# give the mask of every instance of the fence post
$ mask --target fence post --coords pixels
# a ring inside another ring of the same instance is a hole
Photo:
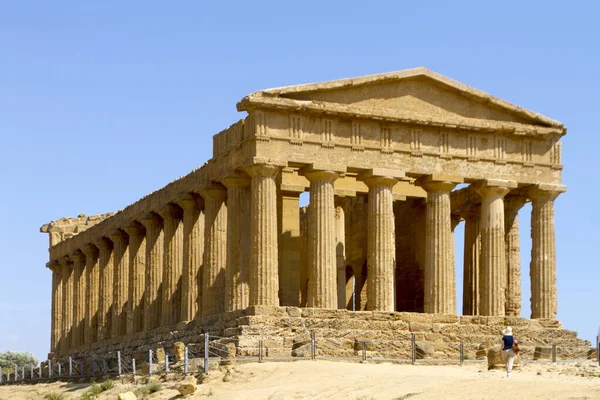
[[[462,341],[460,344],[460,363],[462,364],[464,361],[464,344]]]
[[[103,358],[102,361],[103,362],[102,366],[102,370],[103,376],[106,376],[107,374],[107,362],[105,358]]]
[[[132,359],[132,372],[134,378],[136,375],[136,364],[135,359]]]
[[[416,362],[416,337],[414,333],[413,333],[411,337],[411,354],[412,364],[415,364]]]
[[[2,368],[0,365],[0,384],[4,383],[3,382],[2,369]]]
[[[556,344],[553,344],[552,347],[552,362],[556,363],[557,361],[557,355],[556,348]]]
[[[39,374],[38,379],[38,380],[42,378],[42,368],[41,361],[38,367],[39,369],[38,373],[39,371],[38,376]]]
[[[152,376],[153,358],[153,353],[151,349],[149,351],[149,376]]]
[[[311,358],[312,360],[316,360],[316,335],[315,331],[311,331]]]
[[[72,377],[72,359],[73,358],[69,357],[69,377]]]
[[[79,363],[80,378],[81,376],[82,378],[84,374],[83,369],[83,358]]]
[[[598,334],[596,338],[597,340],[596,352],[597,354],[597,360],[600,367],[600,328],[599,330],[599,336]]]
[[[362,350],[362,361],[365,362],[366,362],[366,342],[364,341],[361,342]]]
[[[50,360],[48,360],[48,377],[51,378],[52,376],[52,361]]]
[[[34,370],[33,363],[30,363],[30,379],[33,380],[34,378]]]
[[[22,375],[21,376],[21,380],[24,381],[25,379],[25,368],[23,365],[21,368]]]
[[[14,381],[15,383],[18,379],[18,367],[15,363],[14,365]]]
[[[95,363],[94,356],[92,353],[91,358],[91,372],[93,378],[95,375]]]
[[[169,372],[169,358],[168,354],[165,354],[165,374],[168,374]]]
[[[261,362],[262,362],[263,358],[263,340],[259,340],[259,346],[258,361]]]
[[[188,348],[189,347],[185,346],[184,351],[184,376],[187,376],[188,372]]]
[[[122,373],[121,362],[121,355],[120,351],[117,351],[118,367],[118,376],[120,377]]]
[[[205,332],[204,343],[204,373],[207,374],[209,373],[209,334]]]

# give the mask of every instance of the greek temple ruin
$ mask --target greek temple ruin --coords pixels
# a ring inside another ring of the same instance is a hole
[[[241,348],[249,327],[282,323],[292,336],[294,320],[325,317],[342,321],[335,329],[351,329],[342,322],[360,318],[372,330],[383,319],[394,320],[395,332],[425,332],[444,335],[423,325],[450,324],[460,333],[463,325],[486,327],[510,323],[534,344],[545,328],[559,330],[575,342],[577,334],[563,329],[555,319],[557,311],[554,200],[567,189],[561,183],[561,137],[567,133],[564,125],[423,68],[390,73],[265,90],[247,95],[236,106],[246,116],[213,137],[213,156],[204,165],[115,213],[55,220],[40,229],[50,235],[49,268],[52,273],[51,354],[55,357],[143,340],[151,346],[154,333],[205,329],[220,324],[220,334],[237,337]],[[521,261],[518,213],[526,202],[531,202],[531,319],[521,317]],[[464,221],[464,265],[455,265],[454,228]],[[462,313],[457,313],[456,268],[463,268]],[[300,194],[310,193],[309,206],[300,206]],[[251,320],[260,315],[279,318],[279,322]]]

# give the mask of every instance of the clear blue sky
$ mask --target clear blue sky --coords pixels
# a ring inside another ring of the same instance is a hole
[[[561,2],[561,7],[547,2],[353,2],[349,1],[241,2],[238,6],[196,1],[102,1],[0,1],[0,350],[27,350],[44,359],[49,348],[51,273],[46,269],[48,238],[37,231],[42,224],[61,217],[116,211],[205,162],[211,155],[212,135],[240,118],[234,104],[246,94],[264,88],[341,78],[423,66],[513,103],[562,121],[569,129],[563,145],[564,181],[569,190],[556,201],[559,316],[565,327],[578,331],[581,337],[592,341],[600,324],[599,299],[600,269],[598,261],[600,213],[596,200],[600,195],[598,179],[600,64],[598,2]],[[524,316],[529,316],[529,206],[520,212],[521,224]],[[463,230],[456,230],[457,272],[461,276]]]

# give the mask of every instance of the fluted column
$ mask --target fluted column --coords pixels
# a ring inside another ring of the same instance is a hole
[[[464,254],[463,258],[464,262],[463,285],[463,315],[479,315],[479,304],[478,300],[479,294],[480,256],[481,245],[480,222],[480,205],[474,205],[464,212],[463,217],[465,219],[464,240]]]
[[[310,182],[310,193],[308,235],[309,244],[308,297],[307,307],[336,309],[338,305],[337,300],[337,277],[336,254],[335,227],[334,182],[339,176],[339,170],[321,169],[311,168],[305,171],[305,176]]]
[[[486,316],[505,316],[506,265],[506,256],[504,222],[504,205],[503,198],[511,189],[516,187],[516,182],[489,179],[474,186],[482,198],[480,226],[481,237],[480,282],[479,305],[479,314]]]
[[[49,266],[52,272],[52,308],[51,331],[51,351],[55,353],[59,352],[60,344],[62,337],[62,269],[57,261],[50,261]]]
[[[280,170],[280,166],[261,164],[257,164],[245,169],[251,177],[250,200],[250,262],[248,270],[249,274],[249,306],[257,305],[279,306],[278,247],[277,200],[277,188],[275,177]]]
[[[529,190],[529,196],[532,201],[531,233],[532,243],[530,272],[531,278],[531,318],[542,318],[555,319],[557,311],[555,231],[554,224],[554,201],[560,193],[566,191],[565,186],[555,185],[545,185],[539,184]]]
[[[99,307],[100,285],[99,260],[99,252],[96,246],[89,244],[84,246],[82,250],[85,255],[86,287],[86,299],[85,326],[84,345],[87,347],[98,340],[98,317]]]
[[[183,208],[183,260],[182,283],[182,306],[181,321],[190,321],[200,316],[201,308],[202,267],[204,248],[204,214],[202,211],[204,207],[204,202],[202,198],[194,194],[189,193],[179,201],[179,205]]]
[[[426,218],[426,258],[424,276],[424,312],[429,313],[456,314],[456,288],[454,264],[454,252],[452,235],[451,218],[450,191],[456,186],[458,178],[451,178],[447,180],[438,180],[428,179],[423,182],[422,187],[427,193]]]
[[[369,310],[386,311],[395,311],[395,221],[393,209],[393,199],[392,188],[404,174],[397,171],[371,171],[364,179],[369,188],[368,207],[368,225],[367,264],[368,268],[367,281],[367,306]]]
[[[128,236],[124,231],[119,229],[113,232],[109,237],[113,243],[114,282],[113,301],[112,312],[111,337],[117,337],[126,334],[127,318],[127,307],[129,284],[129,265],[128,242]]]
[[[85,296],[86,292],[85,256],[81,251],[77,250],[69,256],[73,263],[74,284],[73,297],[73,331],[71,343],[72,348],[77,348],[84,344],[85,329],[84,325],[85,321],[85,312],[87,301]]]
[[[343,200],[338,200],[335,209],[335,231],[336,253],[336,264],[337,276],[336,280],[337,284],[337,309],[346,309],[346,304],[347,300],[346,295],[346,268],[345,235],[345,212],[344,208],[341,204]]]
[[[227,193],[225,187],[216,183],[201,191],[205,204],[204,261],[202,299],[202,316],[204,317],[222,313],[225,308],[224,300],[225,298],[225,279],[227,247],[227,212],[226,201]]]
[[[133,222],[124,229],[128,236],[129,275],[126,326],[126,334],[129,335],[143,330],[143,316],[145,285],[146,252],[145,229],[139,222]]]
[[[140,221],[146,229],[146,264],[145,283],[144,314],[144,330],[149,330],[159,326],[161,319],[162,288],[163,270],[163,251],[164,245],[163,222],[161,217],[153,213],[147,213]]]
[[[114,302],[114,268],[113,243],[107,238],[103,237],[94,243],[99,250],[100,293],[99,300],[98,327],[98,341],[111,338],[112,326],[112,321]]]
[[[249,305],[248,271],[250,236],[249,232],[250,226],[250,203],[247,199],[251,199],[250,186],[250,177],[241,174],[225,178],[221,181],[227,188],[227,257],[225,291],[225,311],[231,311],[245,308]]]
[[[181,314],[181,288],[183,252],[183,223],[182,225],[183,211],[179,206],[172,204],[167,204],[164,208],[160,210],[160,214],[163,219],[164,229],[163,280],[161,323],[162,326],[168,326],[173,324],[179,322]]]
[[[505,316],[520,316],[521,306],[521,282],[520,247],[519,224],[518,211],[522,208],[525,203],[526,198],[509,195],[504,197],[505,219],[506,272],[507,282],[506,280]]]
[[[62,295],[63,299],[62,304],[62,335],[63,339],[62,348],[62,353],[66,354],[71,348],[73,329],[73,285],[74,281],[73,264],[69,257],[65,256],[59,260],[62,271],[62,277],[63,291]]]

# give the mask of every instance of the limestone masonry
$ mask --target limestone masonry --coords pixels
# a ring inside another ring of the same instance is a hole
[[[50,269],[52,273],[52,357],[114,349],[129,350],[175,340],[194,342],[199,332],[210,331],[232,338],[239,354],[257,346],[256,335],[273,338],[266,347],[292,356],[295,340],[316,329],[331,336],[357,337],[376,330],[380,337],[402,338],[412,332],[420,333],[419,340],[464,340],[472,347],[496,339],[503,324],[512,324],[531,347],[561,338],[575,346],[584,343],[554,320],[557,312],[554,201],[566,189],[561,183],[561,139],[567,129],[559,122],[508,103],[423,68],[405,71],[259,91],[243,98],[236,107],[248,115],[213,137],[213,157],[203,166],[116,213],[60,219],[40,228],[50,235]],[[521,302],[518,210],[531,201],[531,320],[520,318]],[[463,220],[465,225],[463,316],[456,316],[456,283],[453,230]],[[299,194],[310,192],[310,206],[299,207]]]

